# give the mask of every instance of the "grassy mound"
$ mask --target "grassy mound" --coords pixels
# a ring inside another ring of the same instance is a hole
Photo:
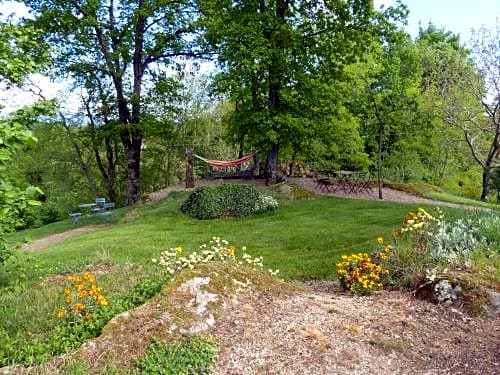
[[[276,208],[278,204],[274,199],[261,193],[252,186],[239,184],[221,184],[221,185],[210,187],[198,187],[191,193],[186,201],[181,205],[181,211],[192,217],[200,219],[211,219],[225,217],[238,217],[265,212]]]

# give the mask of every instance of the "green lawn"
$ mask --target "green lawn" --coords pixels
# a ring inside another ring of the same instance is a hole
[[[335,263],[340,255],[349,252],[368,251],[374,247],[376,236],[389,237],[392,231],[399,228],[402,219],[408,211],[416,209],[418,205],[324,197],[312,200],[294,201],[282,200],[280,207],[277,211],[253,217],[202,221],[190,218],[180,213],[179,208],[188,193],[172,193],[168,198],[138,208],[133,220],[128,222],[121,221],[97,232],[79,236],[34,252],[33,255],[51,266],[63,263],[68,267],[82,263],[99,263],[104,256],[108,262],[121,264],[127,262],[136,263],[147,267],[151,265],[150,259],[157,256],[162,250],[181,245],[186,249],[197,249],[200,244],[206,242],[213,236],[219,236],[231,242],[238,248],[246,246],[251,255],[264,257],[265,267],[280,269],[282,276],[295,279],[318,279],[332,277]],[[17,234],[10,238],[34,238],[49,231],[46,227]],[[50,226],[58,230],[69,225],[55,223]],[[454,217],[458,210],[448,210]]]

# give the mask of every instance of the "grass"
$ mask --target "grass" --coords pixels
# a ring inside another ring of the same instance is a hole
[[[497,204],[490,203],[458,196],[449,193],[433,191],[429,190],[423,192],[423,196],[430,199],[459,204],[464,205],[474,206],[500,210],[500,206]]]
[[[219,236],[235,245],[238,251],[243,246],[247,246],[247,252],[253,256],[263,256],[265,268],[280,269],[280,275],[287,279],[325,279],[334,278],[335,264],[342,254],[354,252],[368,252],[375,247],[375,238],[379,236],[389,237],[392,231],[400,228],[402,219],[409,210],[415,210],[419,205],[374,201],[354,200],[332,197],[304,200],[281,199],[279,210],[261,215],[235,219],[196,220],[180,213],[180,206],[189,193],[177,192],[162,200],[133,208],[133,212],[125,219],[126,210],[117,210],[109,227],[57,243],[31,253],[25,261],[23,274],[14,270],[11,274],[22,279],[14,288],[0,289],[0,315],[11,317],[0,325],[0,336],[18,337],[29,332],[42,333],[53,328],[55,323],[54,314],[61,301],[63,282],[54,275],[86,270],[95,271],[100,285],[109,300],[129,289],[140,279],[155,272],[150,258],[157,258],[160,252],[171,247],[182,246],[186,251],[196,250],[201,243],[206,243],[214,236]],[[14,245],[26,238],[34,239],[73,228],[69,219],[49,226],[8,235],[9,242]],[[445,209],[450,217],[461,217],[470,212],[456,209]],[[0,284],[14,281],[4,274],[0,279]],[[30,264],[37,264],[36,272],[32,272]],[[94,224],[91,220],[81,225]],[[0,269],[0,275],[6,269]]]
[[[152,258],[157,257],[160,251],[172,247],[181,246],[186,249],[197,249],[200,244],[208,241],[213,236],[220,236],[239,248],[245,245],[252,256],[264,256],[265,267],[279,268],[283,277],[294,279],[322,279],[331,277],[337,260],[341,254],[352,252],[367,251],[371,249],[377,236],[389,237],[392,231],[400,226],[401,220],[410,209],[416,209],[415,205],[325,197],[313,200],[295,201],[284,201],[277,211],[241,219],[221,219],[202,221],[187,217],[179,212],[180,205],[187,198],[187,193],[173,193],[166,199],[137,208],[134,221],[127,222],[121,221],[105,230],[76,237],[34,252],[33,256],[43,260],[50,268],[62,263],[69,266],[80,263],[85,259],[90,263],[99,263],[104,252],[113,264],[135,263],[148,267]],[[25,236],[36,237],[30,233],[40,230],[26,231]]]
[[[425,198],[443,202],[458,204],[466,206],[482,207],[500,211],[500,206],[497,204],[458,196],[447,192],[436,186],[420,182],[412,183],[392,183],[385,181],[384,185],[391,188],[402,191]]]

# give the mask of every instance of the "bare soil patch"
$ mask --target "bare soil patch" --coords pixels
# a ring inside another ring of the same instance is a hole
[[[358,297],[337,293],[316,291],[297,295],[285,299],[272,297],[263,293],[250,295],[233,310],[220,318],[213,332],[222,346],[215,374],[450,374],[494,374],[500,369],[500,318],[472,318],[458,310],[418,300],[402,292],[382,292],[366,297]],[[325,281],[319,289],[325,290]]]

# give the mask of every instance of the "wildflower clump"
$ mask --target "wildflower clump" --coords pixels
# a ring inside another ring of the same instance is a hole
[[[397,237],[407,235],[411,238],[417,250],[425,251],[427,244],[439,227],[444,217],[442,212],[438,207],[434,208],[435,215],[432,215],[422,208],[418,208],[416,212],[409,212],[403,220],[403,225],[401,229],[393,233],[393,237]]]
[[[164,268],[168,274],[173,275],[183,269],[192,269],[198,264],[212,262],[220,262],[227,263],[234,262],[240,265],[245,265],[250,267],[254,270],[264,270],[263,257],[253,257],[246,253],[246,247],[241,248],[242,254],[241,258],[237,258],[236,253],[236,247],[225,240],[215,236],[206,244],[200,244],[199,251],[195,251],[187,255],[181,255],[185,252],[182,247],[171,248],[161,253],[159,259],[153,258],[152,262]],[[268,272],[275,277],[280,271],[269,269]]]
[[[102,289],[96,283],[95,277],[88,272],[84,272],[86,273],[66,276],[66,286],[64,289],[64,297],[65,307],[57,311],[56,316],[59,319],[64,319],[70,321],[78,321],[84,319],[88,321],[92,320],[95,313],[104,306],[107,306],[107,301],[102,294]]]
[[[388,259],[392,254],[393,249],[392,245],[384,245],[384,241],[382,237],[378,237],[376,241],[382,249],[378,252],[374,252],[370,255],[367,253],[360,253],[347,255],[343,255],[340,262],[336,264],[337,268],[337,275],[341,285],[345,289],[357,294],[368,294],[374,290],[383,289],[384,281],[389,275],[389,270],[383,266],[383,262]]]

